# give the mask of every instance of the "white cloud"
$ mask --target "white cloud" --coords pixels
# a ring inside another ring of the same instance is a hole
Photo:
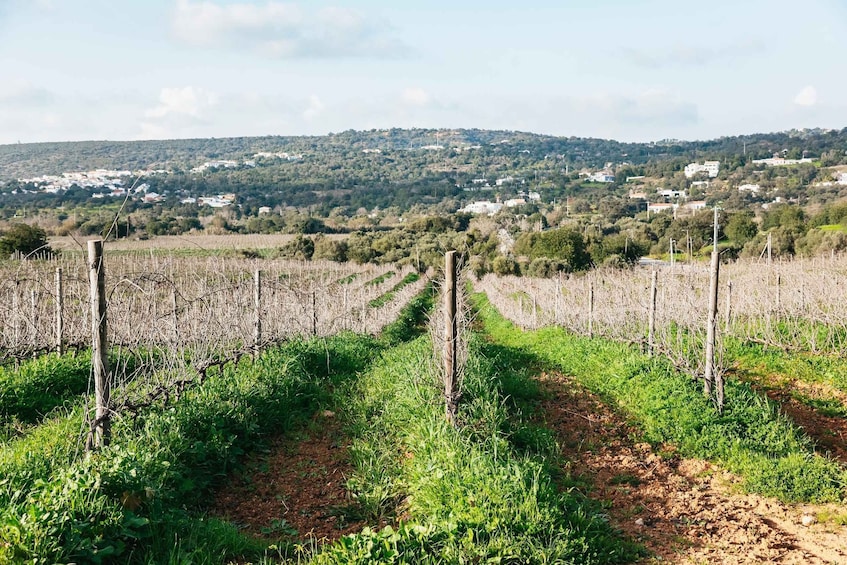
[[[177,0],[171,23],[174,36],[184,43],[199,47],[223,46],[233,48],[247,48],[267,56],[289,58],[402,56],[409,50],[399,41],[390,37],[389,28],[384,22],[367,20],[359,13],[348,9],[331,7],[309,12],[304,10],[297,4],[269,0],[262,4],[246,2],[224,4],[209,0]]]
[[[27,80],[19,79],[8,79],[0,83],[0,103],[10,105],[27,107],[44,106],[51,104],[55,98],[54,94],[50,91],[41,87],[37,87]]]
[[[313,94],[309,99],[309,104],[307,108],[303,113],[303,118],[308,121],[310,121],[322,114],[324,110],[324,105],[318,96]]]
[[[404,90],[401,97],[404,104],[412,106],[427,106],[431,101],[431,96],[424,89],[417,87],[409,87]]]
[[[816,106],[818,99],[818,94],[816,88],[812,86],[806,86],[795,96],[794,101],[795,104],[800,106],[807,107]]]
[[[195,136],[201,136],[205,126],[213,125],[209,117],[209,111],[218,105],[219,99],[217,95],[201,88],[187,86],[179,88],[162,88],[159,95],[158,105],[144,111],[144,119],[140,124],[141,132],[137,137],[144,139]]]
[[[159,105],[146,111],[145,117],[151,119],[160,119],[175,115],[196,118],[201,118],[205,111],[217,104],[217,96],[210,92],[189,86],[181,88],[163,88],[160,93],[159,100]]]
[[[760,53],[765,50],[764,44],[758,40],[747,40],[724,45],[703,45],[681,44],[651,48],[626,48],[622,51],[626,57],[637,66],[652,70],[656,70],[674,67],[699,67],[727,61],[737,61]]]

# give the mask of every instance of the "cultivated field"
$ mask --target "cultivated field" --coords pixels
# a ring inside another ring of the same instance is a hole
[[[650,270],[600,271],[548,280],[485,276],[459,304],[473,324],[459,323],[460,394],[455,416],[446,418],[443,365],[445,321],[425,276],[396,267],[205,256],[106,252],[111,442],[92,449],[93,399],[88,267],[77,254],[58,261],[5,262],[0,265],[2,345],[5,362],[0,373],[0,563],[465,563],[830,563],[847,562],[847,363],[843,362],[845,308],[839,299],[847,263],[840,257],[780,264],[742,263],[725,266],[721,276],[718,368],[726,378],[726,404],[719,408],[701,389],[708,275],[695,265],[662,268],[654,275]],[[59,319],[64,354],[46,353],[57,346]]]

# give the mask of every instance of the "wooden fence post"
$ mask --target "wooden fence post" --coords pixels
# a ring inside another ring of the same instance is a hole
[[[313,288],[311,293],[312,313],[312,336],[314,337],[318,335],[318,320],[316,292]]]
[[[13,334],[13,349],[17,350],[20,345],[20,312],[19,295],[19,281],[15,280],[13,287],[12,306]]]
[[[719,271],[720,262],[718,244],[718,211],[717,206],[714,210],[714,230],[713,247],[710,270],[710,285],[707,330],[705,349],[705,360],[704,393],[711,398],[713,384],[716,386],[716,393],[718,410],[722,412],[723,404],[723,380],[717,373],[715,363],[715,356]]]
[[[657,304],[657,272],[654,268],[651,275],[651,283],[649,309],[648,330],[648,353],[651,357],[654,352],[655,328]]]
[[[457,276],[456,272],[455,251],[448,251],[445,255],[445,291],[444,296],[445,304],[445,341],[444,368],[446,412],[447,419],[455,425],[456,419],[458,395],[456,358],[457,348],[457,321],[456,312],[457,308],[456,289]]]
[[[64,352],[63,343],[63,281],[62,268],[58,267],[55,272],[55,346],[57,353],[61,356]]]
[[[88,443],[94,447],[103,447],[109,444],[110,436],[110,387],[108,377],[109,369],[107,331],[107,319],[105,281],[105,267],[103,259],[103,240],[89,240],[88,245],[89,275],[93,341],[92,354],[93,375],[95,386],[95,421],[92,431],[94,435],[93,440]]]
[[[594,285],[593,281],[589,283],[588,310],[588,335],[590,339],[594,337],[593,325],[594,313]]]
[[[34,288],[30,290],[30,308],[29,325],[28,336],[32,341],[33,348],[37,346],[37,335],[38,329],[36,321],[37,319],[38,291]]]
[[[175,345],[179,338],[179,321],[176,286],[174,281],[172,282],[171,291],[171,311],[173,340]]]
[[[258,356],[262,337],[261,303],[261,271],[257,268],[254,273],[254,317],[253,340],[253,351],[254,357]]]

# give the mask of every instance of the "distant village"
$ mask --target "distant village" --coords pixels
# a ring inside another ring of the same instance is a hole
[[[60,175],[46,175],[18,180],[27,188],[11,190],[11,194],[25,193],[57,193],[66,191],[76,187],[90,191],[92,199],[121,198],[131,198],[150,203],[160,202],[164,200],[164,196],[152,190],[149,184],[142,180],[152,176],[173,174],[172,170],[161,169],[132,171],[124,170],[95,169],[91,171],[79,172],[67,172]],[[302,159],[303,155],[299,154],[260,152],[243,161],[227,160],[211,160],[192,168],[189,172],[196,174],[222,169],[242,167],[256,167],[258,159],[295,161]],[[234,204],[236,197],[234,193],[195,197],[187,197],[181,200],[182,203],[193,203],[214,208],[222,208]],[[133,183],[129,184],[130,179],[135,179]]]

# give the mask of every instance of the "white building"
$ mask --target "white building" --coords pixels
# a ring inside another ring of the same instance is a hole
[[[810,163],[814,160],[810,158],[794,159],[788,159],[781,157],[776,153],[772,158],[753,160],[753,164],[763,164],[767,166],[785,166],[806,163]]]
[[[691,178],[700,173],[707,173],[710,178],[717,177],[720,169],[720,161],[705,161],[704,164],[692,163],[685,167],[684,172],[686,178]]]
[[[494,215],[504,207],[502,203],[486,201],[476,201],[457,211],[462,213]]]
[[[669,211],[674,211],[677,206],[676,204],[666,203],[649,203],[647,208],[648,212],[659,213]]]
[[[687,202],[684,206],[684,208],[694,211],[700,210],[706,208],[706,201],[702,200],[694,201]]]
[[[756,184],[743,184],[737,187],[740,192],[748,192],[756,194],[760,191],[760,185]]]
[[[840,172],[836,177],[836,183],[840,185],[847,185],[847,172]]]
[[[657,192],[660,196],[667,198],[686,198],[687,194],[685,190],[662,189],[658,189]]]
[[[600,171],[595,173],[590,174],[587,179],[589,182],[610,183],[615,182],[615,175],[608,171]]]

